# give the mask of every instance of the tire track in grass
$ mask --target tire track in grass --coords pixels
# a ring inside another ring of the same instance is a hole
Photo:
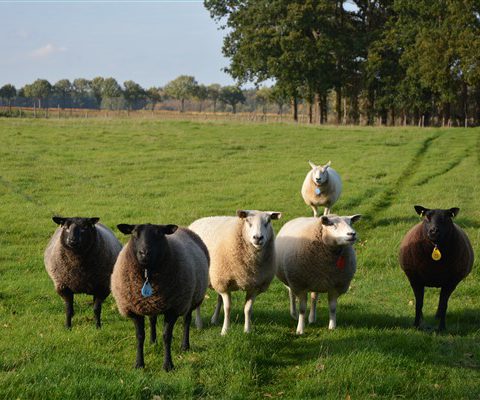
[[[415,186],[421,186],[427,183],[431,180],[435,178],[445,174],[459,165],[463,160],[465,158],[469,156],[468,151],[464,158],[460,158],[449,163],[445,168],[438,172],[430,175],[424,178],[419,181],[414,183]]]
[[[375,220],[375,215],[380,211],[390,207],[393,203],[398,195],[399,192],[405,183],[409,181],[419,168],[424,157],[430,147],[442,134],[437,134],[427,138],[423,141],[421,146],[417,151],[406,167],[395,182],[391,185],[381,194],[380,198],[374,201],[370,210],[365,213],[365,217],[364,219],[371,222]]]

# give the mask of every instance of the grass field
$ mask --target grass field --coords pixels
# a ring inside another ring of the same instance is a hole
[[[457,223],[466,230],[478,255],[480,248],[480,129],[358,128],[192,122],[169,122],[118,120],[42,120],[0,119],[0,398],[11,399],[129,398],[142,399],[194,398],[256,399],[269,398],[296,399],[318,398],[335,399],[403,398],[412,399],[480,399],[480,275],[477,260],[473,271],[452,295],[447,314],[447,334],[434,333],[438,289],[427,289],[424,308],[426,327],[422,330],[413,330],[414,296],[397,260],[399,243],[408,228],[419,221],[412,206],[418,204],[434,208],[461,207]],[[319,321],[298,338],[295,334],[295,322],[289,317],[287,292],[277,280],[256,301],[251,335],[243,335],[243,294],[233,295],[232,327],[227,337],[220,337],[220,327],[207,324],[214,307],[215,295],[210,290],[202,311],[206,326],[203,331],[192,330],[192,351],[180,354],[181,323],[177,324],[172,351],[176,370],[168,374],[162,370],[163,347],[146,345],[144,370],[134,370],[135,342],[133,323],[119,315],[110,296],[104,306],[102,330],[95,330],[91,297],[76,295],[72,331],[64,330],[64,309],[43,266],[43,251],[55,227],[51,215],[99,216],[104,224],[113,228],[119,223],[174,223],[185,225],[202,216],[233,214],[238,207],[283,211],[283,219],[273,224],[277,231],[288,219],[312,214],[299,195],[310,159],[319,163],[330,160],[344,180],[344,193],[333,210],[342,215],[361,213],[365,218],[355,226],[362,240],[357,244],[358,270],[349,292],[339,299],[336,331],[329,331],[325,296],[319,302]]]

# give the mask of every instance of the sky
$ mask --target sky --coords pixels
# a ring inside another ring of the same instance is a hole
[[[235,84],[230,76],[222,71],[230,62],[220,53],[224,35],[203,5],[203,1],[98,1],[94,0],[84,1],[0,1],[0,87],[9,82],[19,88],[40,78],[46,79],[53,84],[61,79],[92,78],[99,76],[115,78],[120,84],[131,79],[146,88],[153,86],[163,86],[180,75],[192,75],[201,84],[218,83],[222,85]]]

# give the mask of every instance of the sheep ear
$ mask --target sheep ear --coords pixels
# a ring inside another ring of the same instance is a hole
[[[270,219],[275,220],[277,220],[281,218],[282,217],[282,213],[280,212],[269,212],[270,218]]]
[[[246,210],[238,210],[237,209],[236,214],[239,218],[247,218],[248,214],[248,211]]]
[[[170,224],[168,225],[163,226],[162,232],[166,235],[168,235],[172,234],[176,232],[179,226]]]
[[[56,224],[60,225],[64,225],[67,219],[67,218],[62,217],[58,216],[53,216],[52,219]]]
[[[118,224],[117,227],[119,230],[121,232],[127,235],[130,234],[131,234],[135,227],[135,225],[123,224]]]
[[[328,217],[324,215],[323,214],[320,218],[322,225],[323,225],[327,226],[332,225],[332,224]]]
[[[98,217],[92,217],[94,218],[89,218],[89,223],[90,221],[91,225],[94,225],[99,222],[100,218]]]
[[[450,213],[452,218],[456,217],[458,214],[460,210],[458,207],[454,207],[449,210]]]
[[[328,162],[328,163],[324,165],[323,170],[324,170],[328,169],[331,165],[331,161]]]
[[[351,224],[352,223],[354,223],[358,221],[362,217],[361,214],[356,214],[350,217]]]
[[[308,162],[312,169],[315,169],[317,167],[313,162],[309,161]]]
[[[429,212],[429,209],[423,208],[425,207],[418,205],[416,205],[414,206],[416,213],[422,217],[423,217],[428,210]]]

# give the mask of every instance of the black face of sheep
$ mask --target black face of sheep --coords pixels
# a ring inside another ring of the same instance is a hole
[[[96,234],[95,224],[99,221],[99,218],[84,218],[76,217],[68,218],[56,216],[51,219],[62,227],[61,241],[64,246],[77,253],[81,253],[89,249],[93,244],[95,242]]]
[[[165,235],[169,235],[174,233],[178,227],[177,225],[156,225],[150,224],[136,225],[120,224],[116,227],[123,233],[132,235],[130,240],[133,252],[139,264],[146,270],[149,278],[153,270],[159,265],[159,261],[165,257],[168,247]]]
[[[458,214],[460,208],[453,208],[444,210],[438,209],[430,210],[416,204],[415,209],[418,214],[423,217],[423,227],[426,237],[434,243],[441,243],[450,235],[454,228],[452,219]]]

